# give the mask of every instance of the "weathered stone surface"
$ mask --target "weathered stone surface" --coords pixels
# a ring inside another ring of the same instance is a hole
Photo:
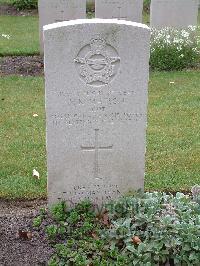
[[[110,19],[114,18],[123,20],[127,20],[137,22],[142,22],[143,1],[144,0],[95,0],[95,17],[97,18]]]
[[[99,205],[130,191],[143,188],[145,159],[145,139],[147,119],[147,100],[149,48],[150,31],[148,27],[141,24],[116,20],[92,19],[94,20],[77,20],[44,26],[45,51],[46,108],[47,122],[48,185],[48,195],[50,203],[55,202],[59,199],[65,199],[73,204],[88,197],[95,204]]]
[[[86,0],[39,0],[38,5],[39,17],[40,39],[40,49],[42,54],[43,52],[43,26],[49,24],[62,21],[65,21],[77,19],[82,19],[86,18]]]
[[[168,27],[180,28],[185,28],[189,26],[190,25],[197,25],[198,7],[198,0],[151,0],[151,6],[150,23],[151,27],[161,28]]]

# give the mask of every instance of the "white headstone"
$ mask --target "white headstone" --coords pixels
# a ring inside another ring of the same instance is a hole
[[[151,0],[151,6],[150,23],[151,27],[159,28],[170,27],[178,28],[179,29],[188,27],[190,25],[197,25],[198,7],[198,0]]]
[[[86,0],[39,0],[38,5],[39,17],[40,39],[40,50],[42,54],[43,52],[43,26],[48,24],[52,24],[52,23],[71,20],[78,19],[82,19],[86,18]]]
[[[48,191],[49,203],[55,202],[59,199],[64,199],[72,203],[88,198],[95,204],[101,204],[132,190],[143,189],[145,160],[145,139],[147,120],[147,101],[149,49],[150,30],[146,25],[118,20],[110,20],[95,19],[91,20],[77,20],[44,26],[45,50],[45,64],[47,136],[48,174]]]
[[[143,1],[144,0],[95,0],[95,17],[97,18],[110,19],[117,18],[115,19],[127,20],[137,22],[142,22]]]

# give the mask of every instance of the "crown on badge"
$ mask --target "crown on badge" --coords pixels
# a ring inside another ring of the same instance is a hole
[[[91,49],[97,53],[101,52],[104,48],[106,45],[106,43],[104,39],[100,38],[95,38],[93,39],[92,39],[90,43]]]

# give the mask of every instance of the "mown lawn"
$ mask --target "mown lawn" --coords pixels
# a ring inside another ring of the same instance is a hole
[[[7,55],[30,55],[39,53],[39,44],[38,17],[36,16],[0,16],[0,56]],[[5,35],[7,36],[2,36],[2,34]]]
[[[42,78],[36,78],[10,77],[0,78],[0,125],[0,137],[1,141],[0,150],[0,160],[1,164],[0,171],[0,197],[28,198],[41,197],[46,196],[46,184],[45,139],[45,128],[44,105],[44,87]],[[32,171],[34,168],[40,171],[41,176],[41,180],[37,181],[32,178]],[[38,117],[33,117],[34,112],[38,114]]]
[[[146,177],[146,189],[175,190],[187,190],[196,183],[200,183],[200,101],[200,72],[188,72],[153,73],[151,76],[149,94],[148,132],[147,137],[148,141],[147,150]]]
[[[185,71],[187,72],[153,73],[150,76],[148,121],[145,189],[150,190],[168,190],[172,191],[183,190],[189,191],[192,185],[200,182],[200,114],[199,110],[200,104],[200,72],[194,71]],[[46,163],[45,140],[44,88],[43,78],[33,77],[13,77],[2,77],[0,80],[0,110],[1,114],[0,119],[0,137],[1,141],[0,150],[0,197],[9,198],[33,198],[46,196]],[[39,181],[32,178],[32,171],[35,167],[40,172],[41,178]],[[33,117],[34,112],[38,114],[38,117]]]

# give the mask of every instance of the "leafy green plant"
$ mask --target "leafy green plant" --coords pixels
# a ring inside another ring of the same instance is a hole
[[[34,218],[33,223],[33,227],[40,227],[41,223],[42,225],[43,217],[41,216],[37,216],[39,217]]]
[[[150,6],[151,0],[144,0],[143,4],[143,8],[145,12],[149,13],[150,11]]]
[[[52,206],[51,211],[53,219],[55,219],[57,221],[64,221],[66,217],[67,206],[65,202],[63,201],[61,202],[59,202],[59,203]]]
[[[39,212],[39,215],[33,219],[33,224],[32,222],[33,227],[38,228],[40,227],[47,214],[47,212],[45,208],[41,208]]]
[[[12,4],[20,10],[27,9],[36,9],[38,5],[38,0],[13,0]]]
[[[200,51],[199,46],[200,42],[200,38],[198,29],[194,26],[189,26],[187,30],[178,30],[170,28],[165,28],[160,30],[154,29],[151,30],[151,47],[150,66],[152,70],[157,70],[161,71],[163,70],[167,71],[176,70],[181,70],[185,68],[193,67],[197,66],[200,62]]]
[[[145,263],[151,263],[150,265],[169,262],[167,261],[172,260],[178,265],[197,265],[200,258],[200,216],[199,218],[200,210],[199,205],[195,203],[188,197],[178,192],[175,197],[162,193],[146,193],[142,198],[130,197],[121,199],[120,201],[112,203],[107,207],[109,211],[112,224],[112,229],[104,231],[104,237],[112,242],[112,248],[118,248],[120,242],[123,251],[132,252],[133,260],[136,264],[133,265],[141,265],[140,262]],[[118,210],[124,210],[122,212]]]
[[[55,240],[58,233],[58,227],[57,226],[52,224],[53,225],[48,225],[46,228],[46,232],[48,236],[49,239],[51,240]]]
[[[118,265],[116,266],[133,265],[139,266],[164,265],[168,264],[171,265],[199,265],[200,257],[200,207],[198,203],[181,193],[177,193],[176,196],[170,195],[163,193],[154,192],[154,193],[135,194],[134,196],[128,196],[112,202],[106,205],[102,213],[97,215],[91,203],[87,201],[78,204],[72,209],[66,208],[63,202],[55,206],[51,215],[52,223],[46,227],[46,231],[49,238],[52,242],[55,251],[49,262],[49,266],[66,265],[79,265],[84,266],[88,265],[97,266]]]

